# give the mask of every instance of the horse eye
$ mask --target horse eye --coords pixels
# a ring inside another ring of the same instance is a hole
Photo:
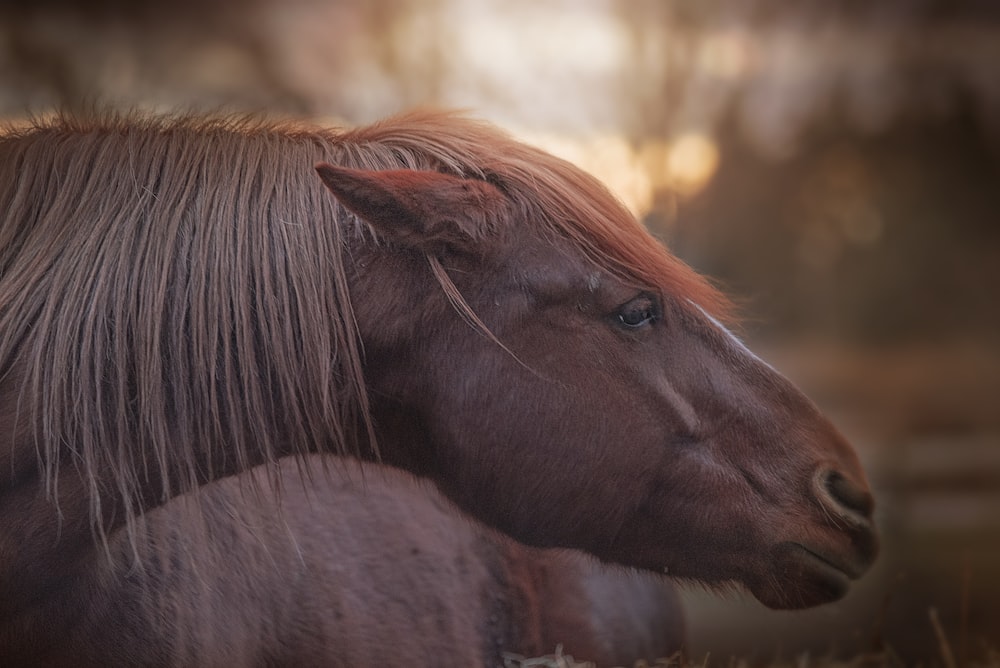
[[[659,318],[659,308],[655,301],[646,296],[641,296],[624,305],[618,312],[617,317],[619,323],[628,328],[634,329],[642,327],[651,323]]]

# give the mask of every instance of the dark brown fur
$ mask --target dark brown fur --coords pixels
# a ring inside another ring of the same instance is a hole
[[[514,141],[489,126],[447,114],[412,114],[357,130],[340,132],[228,119],[64,118],[0,138],[0,477],[0,645],[44,624],[73,581],[90,573],[102,543],[123,529],[138,557],[137,519],[149,510],[209,482],[291,454],[320,451],[382,461],[429,477],[465,511],[530,545],[582,548],[604,560],[718,584],[739,581],[771,607],[801,607],[833,600],[867,569],[876,553],[871,496],[855,453],[810,401],[721,327],[727,303],[710,285],[664,249],[595,180],[563,161]]]

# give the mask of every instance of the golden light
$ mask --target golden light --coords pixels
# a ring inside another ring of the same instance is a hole
[[[640,219],[651,211],[657,191],[668,191],[682,197],[690,197],[701,191],[715,174],[719,163],[719,149],[711,138],[701,133],[686,133],[669,142],[657,141],[645,143],[638,151],[620,135],[593,135],[589,137],[575,137],[550,133],[540,133],[514,129],[513,133],[520,138],[569,161],[597,177]]]
[[[616,135],[593,135],[589,137],[579,137],[514,130],[515,136],[572,163],[596,177],[637,217],[642,218],[653,207],[654,185],[649,173],[642,163],[634,148],[623,137]]]
[[[701,190],[714,174],[718,166],[719,156],[716,144],[705,135],[693,133],[683,135],[671,144],[667,154],[667,173],[673,188],[685,195],[691,195]]]
[[[656,141],[646,144],[641,151],[641,162],[650,175],[657,190],[668,190],[685,197],[693,196],[702,190],[715,174],[719,163],[719,154],[717,146],[711,138],[702,133],[693,132],[684,134],[668,142]]]
[[[569,12],[525,4],[514,9],[481,5],[463,6],[462,30],[455,35],[455,46],[462,55],[463,63],[480,73],[498,74],[503,78],[524,82],[525,73],[542,70],[587,74],[612,75],[624,67],[629,50],[628,35],[619,22],[609,20],[601,13],[594,11]]]

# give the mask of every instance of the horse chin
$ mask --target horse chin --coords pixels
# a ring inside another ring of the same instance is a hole
[[[813,607],[838,600],[846,594],[852,581],[858,578],[866,568],[838,561],[806,546],[796,543],[781,543],[772,554],[770,575],[748,584],[751,593],[764,605],[773,609],[799,609]]]

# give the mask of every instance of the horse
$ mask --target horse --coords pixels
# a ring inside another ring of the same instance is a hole
[[[395,466],[431,480],[464,512],[528,546],[574,548],[606,561],[719,587],[742,586],[768,607],[795,609],[837,600],[870,567],[878,551],[873,497],[854,449],[812,402],[729,331],[733,310],[720,291],[657,242],[597,180],[568,163],[513,139],[491,125],[448,112],[413,112],[355,129],[328,129],[297,122],[242,118],[109,114],[59,116],[9,131],[0,138],[0,573],[0,647],[27,641],[64,602],[65,593],[120,530],[138,551],[137,519],[170,499],[285,456],[322,452]]]
[[[576,552],[532,549],[516,543],[462,515],[437,490],[402,470],[354,461],[338,462],[319,475],[303,475],[321,455],[310,455],[305,463],[289,458],[205,485],[197,497],[178,496],[137,519],[143,559],[134,564],[127,535],[122,531],[110,538],[111,560],[104,559],[70,590],[68,600],[81,602],[80,609],[62,609],[60,622],[48,625],[53,638],[36,648],[35,665],[84,667],[116,665],[241,666],[279,665],[370,666],[501,666],[508,655],[539,657],[562,645],[563,652],[607,667],[670,655],[682,646],[683,623],[677,593],[668,581],[648,575],[608,569]],[[283,493],[277,496],[267,480],[279,479]]]

